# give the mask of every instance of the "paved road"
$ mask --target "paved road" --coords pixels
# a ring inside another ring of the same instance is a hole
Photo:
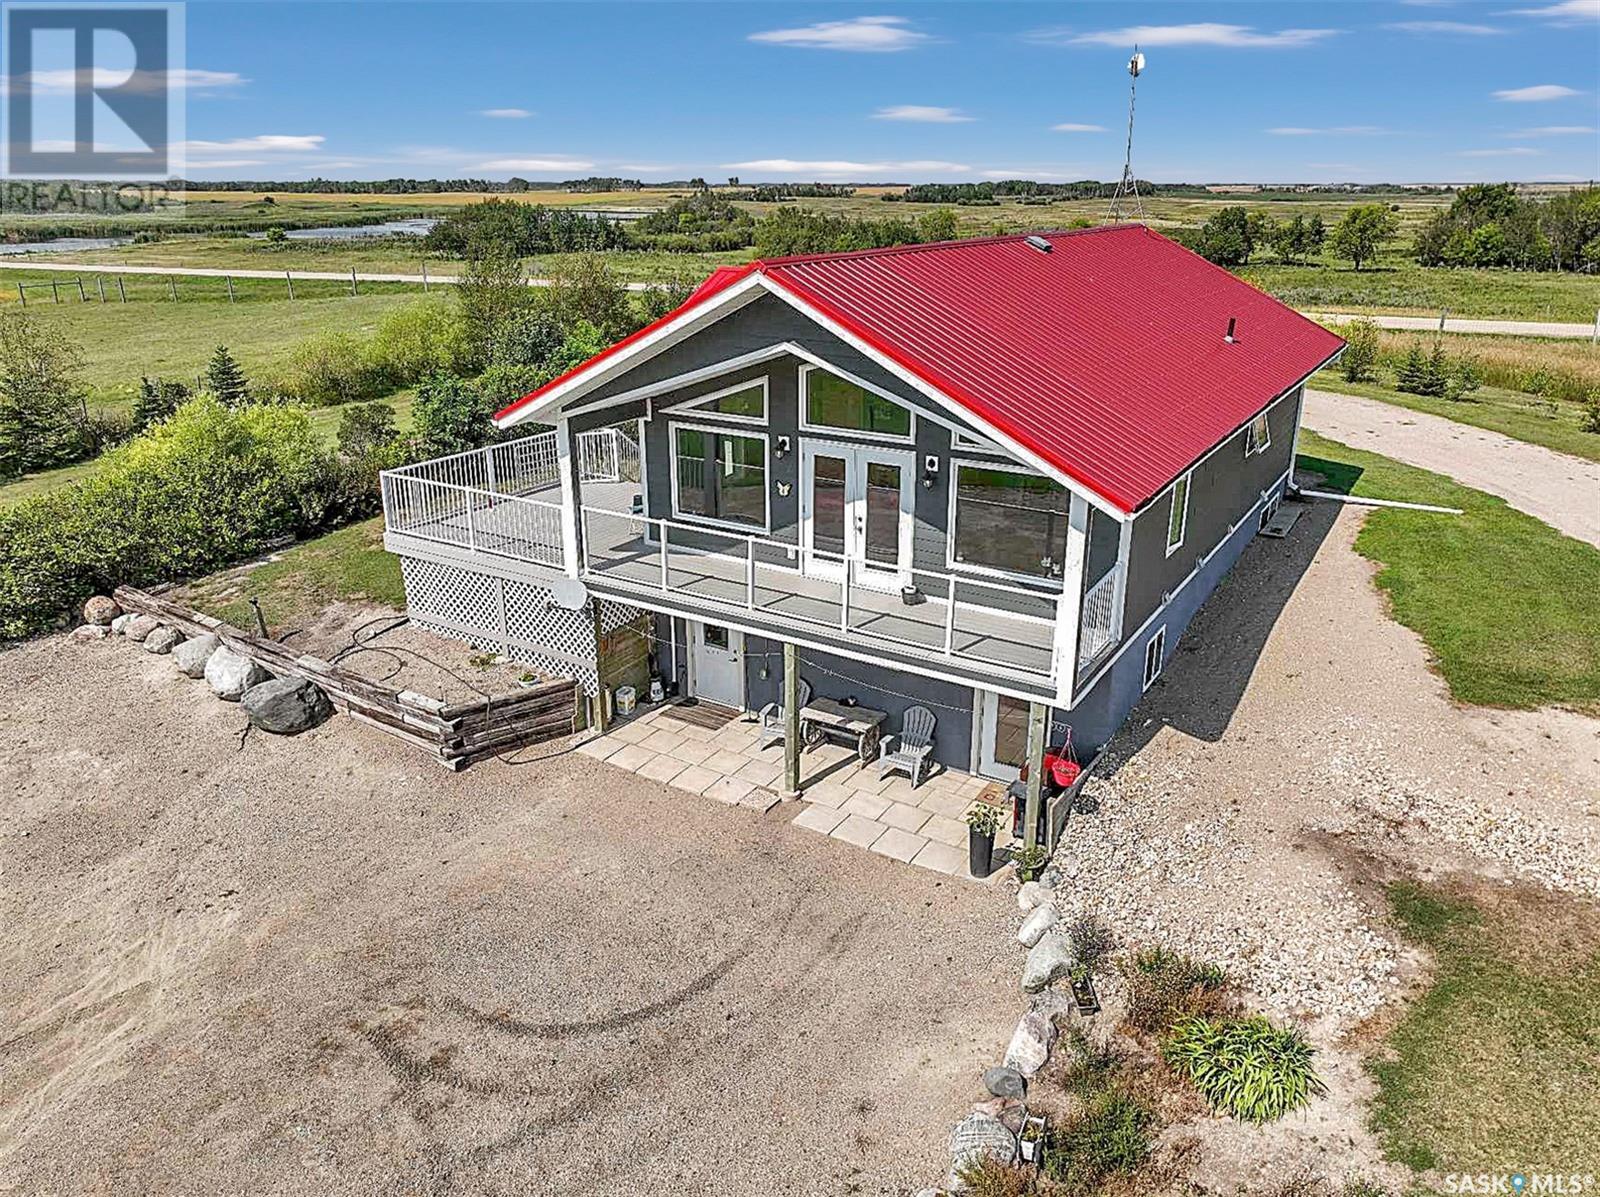
[[[1600,547],[1600,465],[1483,429],[1366,398],[1307,389],[1304,425],[1343,444],[1377,453],[1454,478],[1462,484],[1500,496],[1511,505],[1554,526],[1562,532]]]
[[[1592,324],[1446,317],[1444,331],[1454,333],[1494,334],[1573,339],[1592,339],[1600,325],[1600,313],[1597,313],[1597,322]],[[1341,312],[1303,312],[1311,319],[1334,324],[1365,318],[1381,327],[1390,329],[1431,331],[1438,330],[1440,321],[1437,316],[1373,315]]]

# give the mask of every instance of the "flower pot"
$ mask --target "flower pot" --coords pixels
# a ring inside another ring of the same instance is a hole
[[[1044,1116],[1028,1115],[1024,1120],[1018,1142],[1021,1159],[1026,1163],[1039,1164],[1042,1158],[1046,1127],[1046,1120]]]
[[[974,878],[987,877],[991,870],[994,842],[994,833],[969,826],[969,870]]]
[[[1071,980],[1071,991],[1079,1014],[1086,1017],[1098,1013],[1100,1009],[1100,1005],[1091,976]]]

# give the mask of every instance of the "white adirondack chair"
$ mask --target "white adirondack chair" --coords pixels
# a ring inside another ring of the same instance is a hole
[[[782,743],[785,737],[784,726],[784,710],[780,702],[773,702],[765,705],[759,712],[759,724],[758,749],[776,743]],[[812,686],[802,677],[797,684],[799,704],[802,709],[810,703],[812,695]]]
[[[885,737],[880,744],[879,761],[879,779],[896,770],[909,774],[914,789],[921,782],[932,748],[936,718],[927,707],[915,706],[905,710],[899,735]]]

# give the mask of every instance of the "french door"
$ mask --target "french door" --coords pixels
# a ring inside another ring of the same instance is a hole
[[[891,591],[910,583],[913,487],[916,460],[913,452],[808,440],[802,442],[802,482],[801,511],[807,574],[826,577],[842,577],[849,562],[851,581],[870,588]]]

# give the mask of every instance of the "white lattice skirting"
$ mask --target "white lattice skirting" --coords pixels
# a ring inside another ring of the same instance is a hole
[[[523,581],[508,580],[425,559],[402,557],[401,562],[410,616],[420,626],[467,642],[484,651],[496,651],[548,673],[571,677],[591,697],[598,693],[599,683],[593,622],[588,610],[570,611],[555,606],[547,589]],[[639,608],[602,600],[600,609],[602,634],[608,633],[644,614]]]

